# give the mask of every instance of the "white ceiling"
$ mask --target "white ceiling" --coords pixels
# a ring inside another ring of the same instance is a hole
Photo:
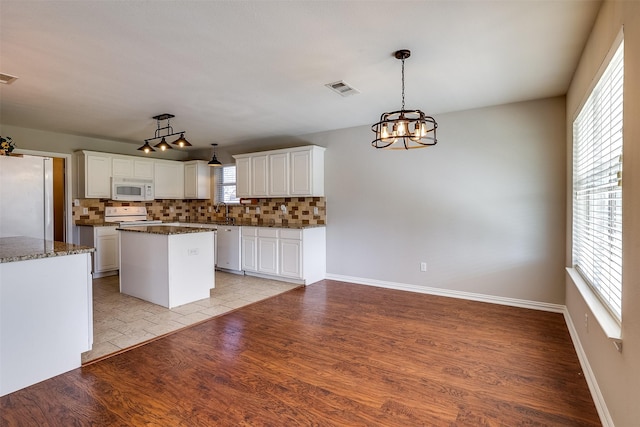
[[[401,108],[401,62],[391,56],[396,49],[409,48],[413,54],[406,62],[406,106],[434,116],[448,112],[565,94],[601,2],[587,0],[331,1],[141,1],[66,1],[0,0],[0,72],[20,77],[12,85],[0,85],[0,123],[140,144],[153,135],[157,123],[150,117],[167,112],[176,116],[171,123],[176,131],[187,130],[186,138],[197,148],[216,142],[223,146],[263,137],[290,136],[375,123],[382,112]],[[349,97],[340,97],[323,85],[343,79],[362,93]]]

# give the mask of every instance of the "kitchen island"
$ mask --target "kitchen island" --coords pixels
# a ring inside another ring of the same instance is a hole
[[[93,248],[35,238],[18,236],[0,238],[0,395],[4,395],[81,366],[81,353],[91,349],[93,338],[91,259]]]
[[[210,289],[215,287],[214,256],[215,252],[215,238],[213,229],[167,225],[151,225],[147,226],[130,226],[117,228],[120,234],[120,292],[167,308],[171,308],[210,297]]]

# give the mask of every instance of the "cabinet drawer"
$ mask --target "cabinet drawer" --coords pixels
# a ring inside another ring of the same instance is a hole
[[[257,228],[255,227],[244,227],[243,225],[242,230],[242,236],[254,237],[257,236]]]
[[[117,232],[116,227],[96,227],[95,232],[97,237],[98,236],[105,236],[118,235],[118,230]]]
[[[278,238],[278,231],[280,230],[273,228],[258,228],[258,236],[260,237],[273,238]]]
[[[298,229],[281,229],[280,232],[280,238],[285,239],[303,240],[302,239],[302,230]]]

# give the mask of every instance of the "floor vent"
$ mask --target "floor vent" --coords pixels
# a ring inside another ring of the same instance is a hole
[[[361,93],[360,92],[345,82],[341,80],[342,81],[338,81],[331,83],[325,85],[325,86],[344,97],[353,95]]]
[[[0,73],[0,83],[5,84],[10,84],[17,80],[17,77],[2,73]]]

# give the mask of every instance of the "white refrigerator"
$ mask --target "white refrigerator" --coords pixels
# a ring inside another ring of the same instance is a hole
[[[0,156],[0,237],[24,236],[53,241],[53,159],[45,157],[23,155],[25,156]]]

